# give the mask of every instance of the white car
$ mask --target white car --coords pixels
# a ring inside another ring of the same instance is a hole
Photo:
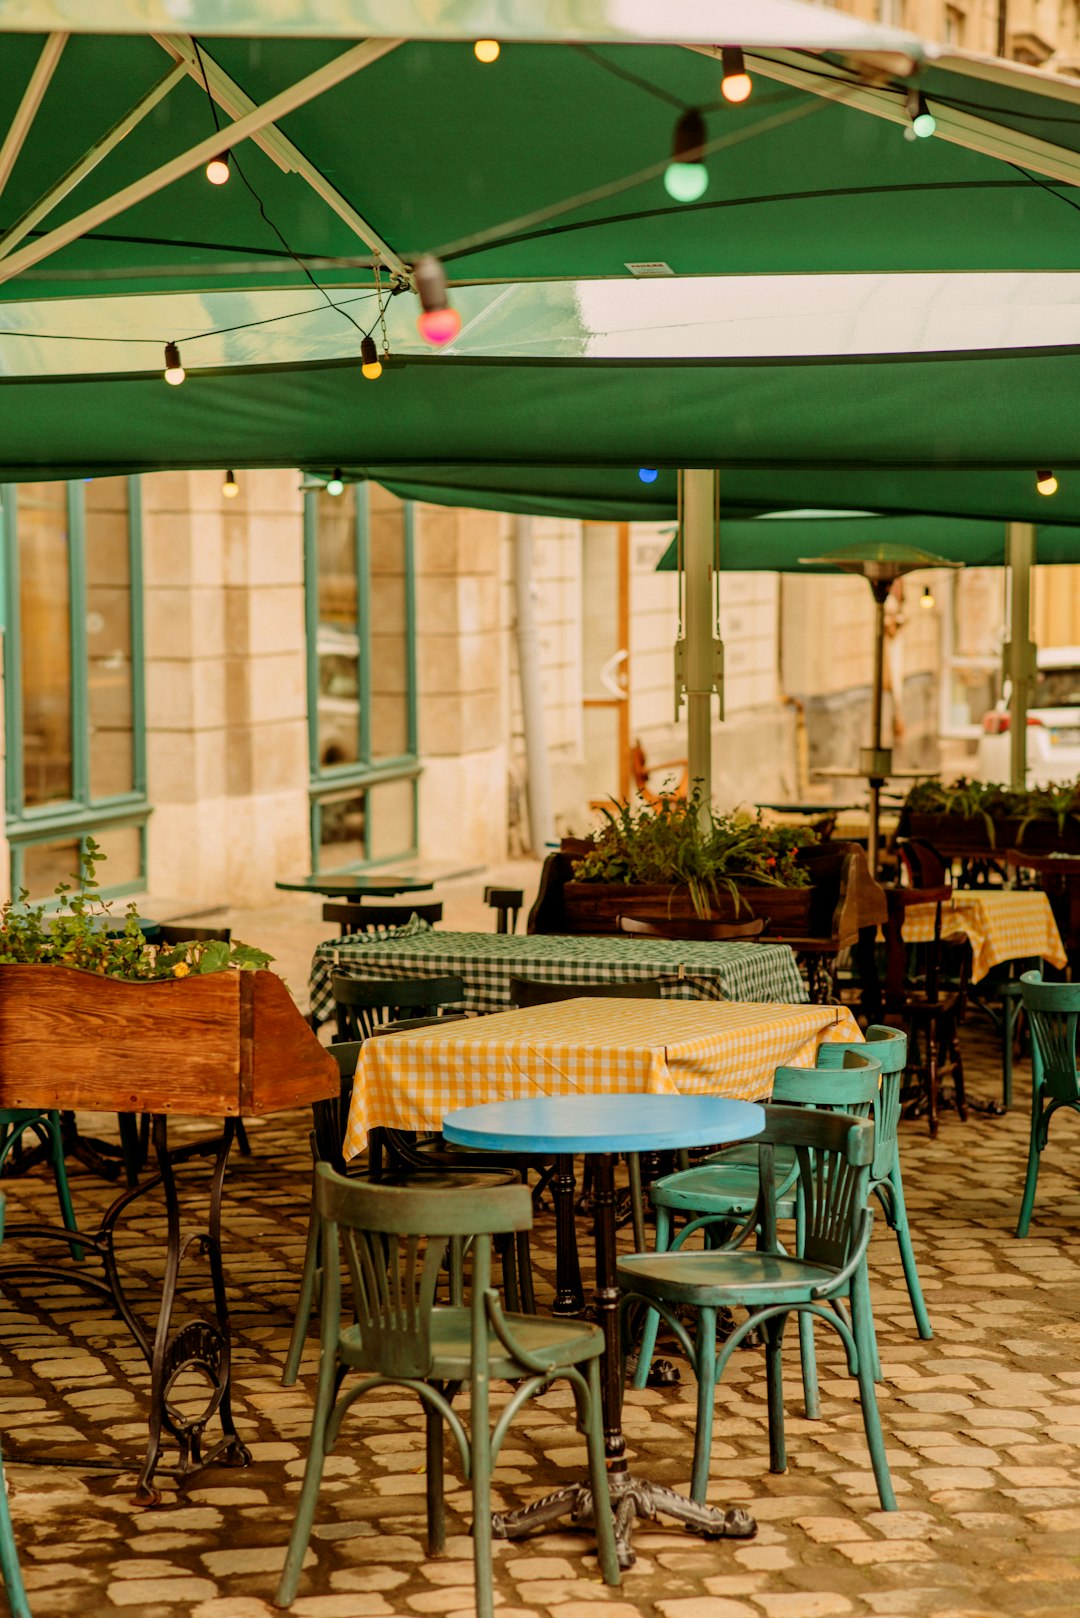
[[[1027,721],[1028,786],[1041,787],[1076,779],[1080,774],[1080,646],[1038,649],[1036,686]],[[996,707],[985,715],[978,749],[976,774],[981,781],[1008,782],[1010,774],[1010,746],[1009,683]]]

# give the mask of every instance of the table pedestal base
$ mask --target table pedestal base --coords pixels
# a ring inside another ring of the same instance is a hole
[[[619,1567],[625,1570],[633,1566],[636,1558],[630,1541],[635,1521],[658,1521],[661,1516],[671,1517],[708,1539],[732,1538],[749,1539],[757,1533],[756,1521],[741,1508],[722,1509],[695,1503],[671,1488],[633,1477],[624,1467],[608,1473]],[[567,1486],[516,1512],[493,1514],[493,1537],[516,1540],[568,1518],[571,1526],[588,1529],[593,1523],[593,1497],[588,1485]]]

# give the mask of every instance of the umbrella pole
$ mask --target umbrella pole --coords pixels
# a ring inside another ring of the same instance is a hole
[[[1010,570],[1010,616],[1009,639],[1006,648],[1006,670],[1011,686],[1010,709],[1010,784],[1015,790],[1026,787],[1027,765],[1027,713],[1035,665],[1035,647],[1031,641],[1031,570],[1035,557],[1035,529],[1032,524],[1010,523],[1007,527],[1007,557]]]
[[[715,678],[713,605],[712,600],[714,532],[717,474],[713,469],[688,469],[683,471],[683,540],[685,623],[685,687],[688,727],[687,760],[691,788],[701,782],[703,817],[712,802],[712,750],[711,746],[712,696]]]
[[[885,628],[885,604],[890,586],[888,582],[871,580],[875,603],[875,629],[872,698],[872,732],[870,754],[863,759],[867,769],[869,795],[868,862],[872,874],[876,877],[878,865],[880,795],[884,779],[882,745],[883,667]]]

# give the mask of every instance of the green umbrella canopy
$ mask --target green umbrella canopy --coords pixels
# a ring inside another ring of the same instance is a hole
[[[577,512],[594,479],[605,497],[625,495],[626,516],[674,513],[674,466],[720,466],[722,499],[759,510],[803,507],[921,512],[1080,524],[1080,454],[1073,422],[1080,418],[1080,348],[778,360],[526,362],[457,358],[413,359],[390,368],[377,383],[365,382],[354,362],[190,374],[183,387],[168,387],[158,375],[0,380],[0,478],[10,481],[189,467],[296,466],[411,482],[420,466],[433,488],[459,482],[462,503],[533,510],[530,486],[572,497]],[[1035,491],[1035,470],[1054,467],[1061,491],[1049,501]],[[642,466],[662,468],[653,494],[637,478]]]
[[[1002,565],[1005,560],[1006,529],[1004,523],[956,518],[886,515],[844,511],[794,511],[769,513],[752,517],[739,514],[725,519],[722,511],[718,563],[724,571],[835,572],[837,555],[845,551],[856,557],[905,552],[912,568],[967,565],[973,567]],[[1080,561],[1080,526],[1046,525],[1037,529],[1036,554],[1040,564]],[[657,565],[657,571],[675,571],[678,550],[674,538]]]
[[[1063,190],[1080,178],[1080,85],[953,54],[925,66],[917,82],[938,119],[935,138],[907,141],[909,80],[901,73],[867,84],[857,58],[837,53],[899,39],[821,8],[786,8],[791,17],[817,13],[808,36],[792,23],[791,43],[836,44],[827,57],[774,48],[784,8],[766,5],[765,48],[754,48],[752,5],[699,8],[709,25],[743,29],[755,91],[740,107],[721,100],[715,46],[617,43],[634,8],[598,7],[594,42],[507,44],[493,66],[479,64],[465,39],[378,40],[352,46],[331,38],[202,38],[200,56],[165,4],[137,8],[159,35],[73,35],[61,49],[36,32],[0,33],[0,130],[10,134],[0,169],[0,268],[6,301],[162,294],[158,338],[177,335],[170,297],[235,289],[254,301],[237,310],[237,325],[265,318],[257,293],[312,289],[308,274],[332,289],[370,289],[373,246],[388,270],[410,265],[421,251],[438,251],[458,283],[630,276],[629,265],[664,264],[677,276],[870,270],[1077,269],[1079,251]],[[674,203],[661,183],[678,115],[691,106],[705,109],[711,183],[699,202]],[[384,25],[437,32],[449,7],[383,7]],[[3,16],[25,31],[79,8],[22,1]],[[329,27],[328,12],[360,28],[372,8],[298,7],[301,28]],[[231,183],[210,187],[202,168],[216,147],[235,148]],[[141,110],[147,113],[103,156],[102,139]],[[463,23],[496,23],[501,12],[494,6],[466,9]],[[263,15],[253,3],[228,8],[231,28]],[[357,332],[339,315],[339,352],[355,352]],[[100,7],[103,27],[122,23],[134,6]],[[550,26],[569,25],[570,6],[543,8]],[[146,176],[169,163],[169,183],[148,190]],[[884,64],[911,68],[916,41]],[[250,138],[233,139],[229,117],[243,116]],[[182,156],[201,142],[206,150],[186,173]],[[184,7],[188,29],[212,8]],[[273,100],[277,118],[261,123],[256,109]],[[57,184],[61,191],[39,216],[38,200]],[[217,100],[218,135],[203,72]],[[73,190],[63,177],[86,168]]]

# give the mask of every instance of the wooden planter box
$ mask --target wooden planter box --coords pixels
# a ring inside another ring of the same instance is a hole
[[[654,920],[697,918],[688,889],[664,884],[614,884],[567,881],[562,890],[564,925],[568,933],[618,933],[618,916],[625,915]],[[810,931],[812,891],[809,887],[788,888],[748,885],[739,889],[740,901],[738,912],[731,896],[721,891],[719,906],[714,900],[711,919],[723,921],[748,920],[758,917],[769,918],[773,931],[801,935]]]
[[[295,1006],[282,980],[271,971],[226,971],[150,982],[131,982],[55,965],[0,965],[0,1108],[25,1107],[178,1114],[197,1117],[250,1116],[289,1108],[339,1094],[339,1069]]]
[[[994,843],[990,843],[986,821],[980,816],[910,814],[907,818],[903,833],[912,838],[928,841],[945,853],[993,856],[1002,855],[1007,848],[1020,848],[1043,852],[1080,852],[1080,824],[1071,819],[1060,832],[1055,821],[1044,819],[1029,820],[1026,824],[1019,818],[1002,818],[994,820]]]

